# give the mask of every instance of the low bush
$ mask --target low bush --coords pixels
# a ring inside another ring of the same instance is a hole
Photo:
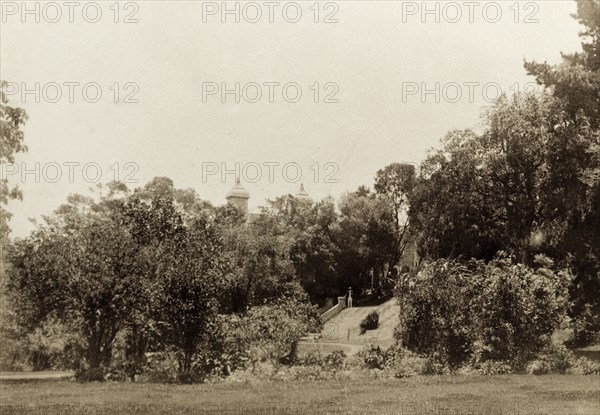
[[[574,354],[563,346],[550,345],[545,348],[536,359],[531,361],[527,366],[527,373],[536,375],[555,374],[570,374],[593,375],[600,374],[600,362],[596,362],[585,358],[581,358],[577,359]]]
[[[398,378],[402,378],[414,376],[421,375],[425,374],[427,367],[426,363],[426,359],[419,356],[409,351],[405,351],[403,355],[395,360],[393,365],[394,377]]]
[[[293,364],[296,359],[297,344],[304,333],[321,328],[320,317],[316,314],[316,308],[305,302],[285,298],[273,303],[252,307],[243,315],[232,315],[225,318],[227,349],[231,354],[238,353],[245,356],[249,359],[249,364],[255,365],[257,362],[267,360],[277,369],[282,364]]]
[[[357,357],[364,367],[370,369],[377,369],[382,370],[389,366],[392,362],[388,357],[387,352],[379,347],[381,346],[373,345],[368,345],[357,353]]]
[[[440,358],[435,355],[424,357],[405,349],[398,345],[391,346],[387,349],[383,349],[379,346],[375,345],[367,345],[364,349],[357,353],[356,357],[361,366],[366,369],[377,370],[386,372],[390,376],[401,378],[419,375],[438,375],[450,373],[450,368],[442,363]]]
[[[373,345],[369,344],[356,354],[356,358],[362,367],[368,369],[373,369],[384,370],[393,369],[397,363],[408,357],[411,358],[416,358],[417,355],[403,348],[398,345],[394,345],[386,349],[384,349],[377,345]]]
[[[548,367],[549,373],[560,374],[564,374],[575,364],[576,360],[574,354],[563,346],[550,345],[543,349],[542,351],[535,361],[544,362],[544,366]]]
[[[576,374],[585,375],[600,375],[600,362],[595,361],[585,358],[578,358],[574,363],[568,373]]]
[[[305,355],[303,359],[302,359],[297,362],[297,366],[318,366],[324,369],[332,370],[337,370],[343,368],[345,363],[346,358],[346,354],[342,351],[334,351],[330,353],[324,355],[320,352],[316,351],[318,352],[309,353]]]
[[[26,337],[23,344],[25,353],[33,370],[37,371],[42,370],[57,370],[78,369],[84,359],[85,351],[85,343],[81,336],[77,335],[74,330],[61,322],[55,317],[51,315],[43,321],[31,332]]]
[[[360,326],[360,333],[361,335],[365,334],[367,330],[374,330],[378,328],[379,319],[379,315],[377,311],[374,310],[371,312],[361,321]]]
[[[132,361],[125,361],[120,363],[111,365],[106,376],[106,380],[118,381],[120,382],[135,381],[138,376],[144,372],[144,366],[136,363]]]
[[[477,374],[490,376],[491,375],[495,375],[510,374],[513,372],[512,367],[509,363],[502,361],[498,361],[486,360],[478,365],[474,369]]]
[[[211,353],[201,354],[201,359],[202,359],[204,371],[206,376],[222,378],[228,376],[236,370],[240,370],[245,369],[250,361],[250,358],[242,351],[235,351],[233,352],[225,352],[217,354]]]
[[[450,373],[450,369],[443,363],[443,359],[439,356],[435,354],[428,356],[424,359],[423,365],[421,368],[421,375],[441,375]]]
[[[336,369],[340,369],[344,366],[346,355],[343,351],[334,351],[324,356],[325,367]]]
[[[142,374],[138,377],[141,382],[156,383],[175,383],[179,381],[178,377],[179,373],[179,363],[177,358],[174,353],[162,352],[157,353],[152,353],[148,355],[148,358]]]
[[[550,374],[551,372],[551,368],[548,362],[544,360],[538,359],[536,359],[528,364],[527,369],[527,373],[530,374],[537,375],[541,375]]]

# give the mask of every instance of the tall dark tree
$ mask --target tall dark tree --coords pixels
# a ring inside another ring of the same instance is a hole
[[[385,200],[384,204],[391,208],[392,216],[391,221],[393,224],[393,243],[386,249],[388,257],[386,260],[388,267],[392,267],[396,265],[403,254],[406,246],[409,240],[409,217],[408,213],[410,204],[410,197],[414,188],[416,179],[416,170],[414,165],[403,163],[392,163],[376,173],[374,189],[379,196]]]
[[[152,312],[167,345],[173,346],[182,353],[179,370],[183,380],[188,378],[192,370],[192,360],[203,341],[208,339],[208,333],[214,330],[219,304],[230,267],[222,255],[223,249],[220,237],[216,234],[215,229],[207,215],[190,220],[178,234],[161,245],[157,272],[158,276],[156,295],[155,308]]]
[[[87,343],[86,361],[91,369],[110,364],[113,343],[117,332],[122,328],[138,297],[140,288],[137,264],[137,248],[127,229],[102,213],[101,207],[95,206],[84,199],[73,197],[68,205],[63,206],[29,237],[15,242],[9,254],[11,264],[9,288],[20,305],[19,312],[23,324],[32,328],[52,312],[62,321],[79,327]]]
[[[370,290],[374,294],[381,295],[386,287],[386,273],[395,265],[399,257],[398,246],[398,238],[397,217],[390,197],[376,194],[361,186],[357,191],[344,195],[339,203],[340,215],[338,243],[339,251],[338,265],[340,280],[344,282],[344,288],[351,286],[357,296],[366,290]]]
[[[19,352],[16,340],[21,334],[19,328],[15,323],[14,314],[10,307],[10,302],[6,295],[6,279],[5,275],[6,263],[6,248],[9,242],[9,222],[11,215],[5,207],[11,199],[22,199],[22,194],[18,187],[10,184],[7,177],[0,177],[0,338],[4,339],[4,344],[0,351],[0,368],[11,369],[12,364]],[[23,127],[27,119],[25,110],[8,105],[8,100],[4,90],[6,83],[0,79],[0,170],[5,171],[6,165],[14,162],[15,154],[26,152],[27,148],[24,143]]]
[[[289,195],[271,201],[270,211],[280,220],[286,231],[291,236],[290,257],[299,280],[313,302],[322,304],[326,298],[334,298],[342,292],[338,282],[336,256],[339,252],[336,243],[336,239],[338,235],[338,217],[333,200],[329,198],[313,203]]]
[[[526,62],[525,67],[530,75],[535,76],[538,83],[553,90],[553,94],[563,102],[565,109],[573,120],[580,113],[589,118],[591,126],[596,129],[600,126],[600,0],[577,0],[577,13],[573,16],[583,27],[580,36],[582,40],[582,51],[570,54],[562,54],[563,62],[558,65],[551,65],[546,63]]]
[[[0,81],[0,163],[4,165],[14,163],[14,158],[17,153],[27,152],[27,148],[24,142],[24,134],[22,129],[27,119],[27,115],[24,109],[19,108],[8,105],[8,99],[4,91],[6,81]],[[5,207],[10,199],[22,199],[22,194],[17,186],[11,186],[8,181],[8,177],[0,177],[0,248],[6,244],[9,232],[8,221],[10,218],[10,214]]]
[[[574,16],[583,27],[580,36],[582,40],[582,52],[563,55],[563,62],[557,66],[544,63],[526,62],[525,66],[529,74],[534,75],[539,84],[549,88],[558,100],[556,112],[563,111],[567,115],[566,119],[557,125],[555,138],[549,147],[549,179],[547,189],[547,216],[553,221],[556,230],[555,245],[557,256],[570,256],[577,276],[572,294],[575,301],[574,316],[586,316],[581,321],[583,325],[581,332],[583,342],[587,333],[600,330],[600,93],[600,0],[577,0],[577,12]]]
[[[424,258],[465,257],[491,259],[502,244],[503,232],[500,228],[499,220],[498,193],[489,177],[483,169],[484,163],[484,148],[480,139],[471,131],[451,131],[442,142],[442,149],[431,152],[422,164],[419,178],[412,196],[409,214],[413,233],[417,241],[419,254]]]

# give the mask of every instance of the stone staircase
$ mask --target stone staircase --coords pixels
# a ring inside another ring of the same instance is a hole
[[[319,333],[306,336],[299,344],[298,350],[300,354],[318,350],[324,353],[328,353],[335,350],[341,350],[350,355],[355,353],[367,344],[374,344],[383,347],[388,347],[395,343],[394,333],[399,321],[399,306],[394,298],[378,306],[345,308],[344,297],[340,297],[336,306],[325,312],[321,319],[325,321],[323,330]],[[367,331],[364,335],[360,334],[360,323],[373,309],[379,313],[379,324],[377,329]]]

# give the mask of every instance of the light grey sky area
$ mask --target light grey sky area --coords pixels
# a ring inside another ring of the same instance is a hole
[[[24,129],[28,153],[18,155],[16,165],[4,166],[2,174],[24,191],[24,201],[10,203],[12,236],[25,236],[34,228],[29,220],[51,212],[72,193],[88,194],[98,184],[120,179],[134,189],[156,176],[169,176],[178,188],[194,188],[202,198],[221,205],[237,174],[251,195],[250,206],[257,208],[268,198],[298,191],[301,182],[313,199],[340,195],[361,185],[371,186],[377,170],[392,162],[420,162],[450,129],[480,128],[480,113],[502,92],[511,93],[536,87],[523,68],[524,59],[560,63],[560,53],[580,50],[579,24],[569,15],[577,10],[573,1],[312,1],[153,1],[41,2],[1,1],[0,78],[8,82],[6,89],[10,105],[23,107],[30,117]]]

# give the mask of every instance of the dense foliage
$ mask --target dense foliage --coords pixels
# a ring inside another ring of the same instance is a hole
[[[585,27],[581,33],[583,52],[563,56],[563,63],[554,66],[526,61],[526,69],[544,88],[542,93],[501,97],[483,116],[483,132],[479,133],[470,130],[449,132],[440,149],[432,151],[423,163],[412,195],[409,216],[421,256],[432,259],[446,258],[491,260],[499,251],[507,251],[523,264],[532,266],[536,254],[544,254],[559,262],[569,262],[576,277],[571,289],[573,304],[569,314],[576,319],[577,339],[581,344],[592,339],[592,333],[600,331],[600,117],[600,69],[598,55],[600,36],[600,1],[580,0],[575,18]]]
[[[22,199],[22,193],[18,187],[8,181],[8,177],[0,177],[0,338],[4,340],[0,352],[0,370],[10,369],[14,365],[19,365],[23,353],[17,339],[24,335],[23,330],[16,323],[13,310],[9,306],[10,300],[7,296],[6,277],[6,248],[9,242],[10,227],[8,222],[12,216],[5,207],[11,199]],[[27,148],[24,142],[24,135],[22,128],[27,120],[26,110],[9,105],[8,99],[4,91],[5,81],[0,80],[0,168],[4,169],[4,165],[14,163],[16,154],[26,152]]]
[[[524,67],[545,88],[542,93],[501,96],[483,115],[483,131],[451,131],[421,164],[419,174],[413,166],[394,162],[375,173],[373,190],[363,186],[342,196],[337,205],[331,197],[312,203],[287,194],[272,201],[252,220],[232,205],[216,207],[200,199],[193,189],[177,189],[169,178],[159,177],[132,191],[121,183],[109,183],[99,196],[72,195],[26,238],[12,240],[9,247],[6,202],[22,195],[4,179],[0,182],[0,272],[2,369],[76,369],[82,379],[148,379],[191,382],[246,369],[257,371],[263,362],[280,371],[282,364],[297,362],[296,345],[304,333],[321,329],[316,307],[352,289],[356,300],[385,298],[394,288],[401,308],[397,339],[408,349],[368,347],[358,356],[363,366],[384,371],[398,363],[397,375],[442,373],[468,365],[485,374],[527,370],[532,373],[565,372],[576,365],[571,354],[550,344],[550,335],[571,316],[576,345],[590,342],[600,327],[600,2],[579,0],[576,18],[584,27],[582,52],[564,56],[560,66],[527,62]],[[22,128],[27,117],[22,109],[10,107],[4,95],[0,95],[0,163],[13,163],[15,154],[25,151]],[[342,356],[335,354],[312,364],[307,376],[319,377],[317,368],[342,368]],[[362,333],[377,328],[379,315],[372,313],[360,324]],[[597,368],[580,364],[584,372],[594,373]]]
[[[366,331],[370,330],[374,330],[378,328],[379,320],[379,315],[377,311],[373,310],[360,322],[360,333],[361,335],[366,333]]]
[[[572,277],[569,271],[564,269],[555,269],[547,259],[538,256],[535,269],[516,263],[509,258],[500,257],[489,262],[475,261],[465,264],[454,261],[439,260],[426,264],[415,276],[407,276],[398,288],[398,297],[401,308],[401,320],[397,335],[408,349],[433,358],[450,367],[457,367],[470,359],[477,365],[489,361],[502,361],[521,369],[550,342],[550,337],[566,316],[569,301],[568,288]]]
[[[175,362],[175,379],[188,382],[198,379],[222,364],[222,355],[241,356],[238,350],[232,350],[231,333],[224,334],[226,326],[238,336],[235,348],[261,349],[262,354],[248,356],[254,359],[269,358],[277,365],[285,355],[291,356],[298,339],[307,331],[320,329],[319,318],[301,284],[292,257],[298,253],[297,240],[278,215],[266,211],[254,224],[248,224],[233,207],[215,208],[198,198],[193,191],[176,189],[168,178],[157,178],[132,193],[120,183],[111,183],[101,198],[73,195],[27,238],[15,240],[7,254],[11,264],[9,286],[19,325],[27,333],[25,363],[36,369],[76,368],[82,379],[100,379],[109,370],[113,378],[134,378],[146,369]],[[226,325],[221,315],[230,315],[240,323],[232,329],[232,319]],[[148,360],[149,353],[164,357]],[[61,333],[62,341],[53,333]]]

